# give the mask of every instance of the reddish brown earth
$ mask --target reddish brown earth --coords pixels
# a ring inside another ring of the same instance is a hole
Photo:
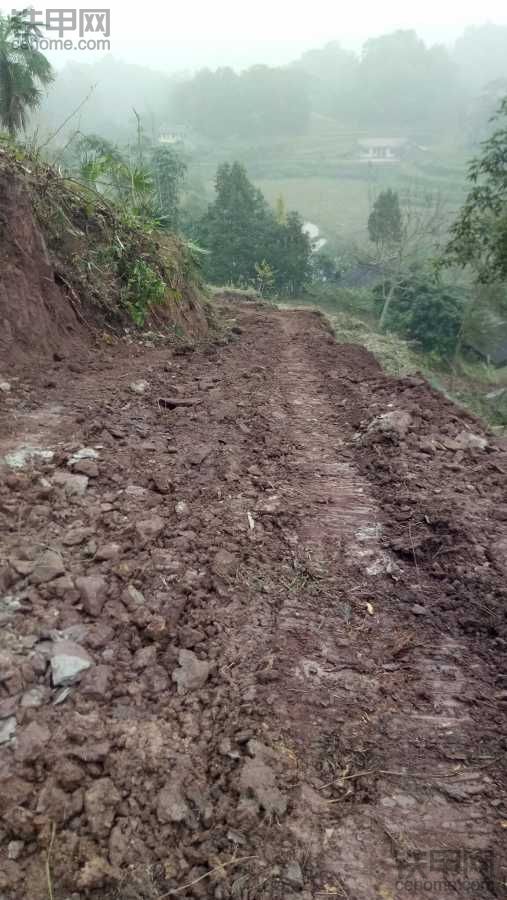
[[[416,378],[389,379],[365,350],[335,343],[317,316],[308,312],[283,313],[248,306],[228,308],[237,321],[233,343],[185,355],[133,345],[60,360],[42,371],[11,377],[11,393],[0,393],[2,458],[26,446],[55,451],[52,461],[38,457],[18,471],[0,466],[0,618],[0,810],[0,898],[35,900],[154,900],[171,897],[385,900],[505,896],[507,815],[505,800],[507,453],[498,441],[470,448],[470,434],[485,437],[480,425]],[[63,639],[89,667],[67,687],[53,685]],[[83,495],[68,493],[79,485],[61,477],[77,471],[89,479]],[[68,466],[74,452],[93,447],[99,456]],[[149,384],[141,395],[128,386],[144,378]],[[199,403],[178,408],[173,401],[191,398]]]

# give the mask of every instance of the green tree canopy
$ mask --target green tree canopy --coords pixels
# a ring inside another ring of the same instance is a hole
[[[383,247],[399,243],[402,235],[402,217],[398,194],[390,188],[379,194],[374,204],[368,220],[368,229],[370,240],[378,246]]]
[[[37,48],[37,41],[43,36],[37,25],[26,20],[24,12],[10,16],[0,16],[0,123],[13,138],[17,132],[26,127],[28,112],[38,108],[42,98],[42,88],[50,84],[54,77],[52,69],[47,59]]]
[[[456,221],[451,230],[451,238],[447,246],[446,257],[448,262],[463,267],[470,265],[475,269],[479,281],[484,283],[507,280],[507,122],[507,96],[501,104],[496,118],[503,123],[483,144],[481,155],[473,160],[469,167],[468,177],[472,186]]]
[[[277,291],[294,295],[301,291],[310,274],[311,245],[297,213],[288,212],[285,221],[279,222],[273,210],[269,208],[261,192],[251,183],[243,166],[237,162],[222,164],[218,169],[215,183],[216,198],[198,225],[196,236],[199,242],[208,252],[204,265],[206,277],[215,284],[231,283],[237,285],[258,284],[259,272],[270,272],[269,283]]]

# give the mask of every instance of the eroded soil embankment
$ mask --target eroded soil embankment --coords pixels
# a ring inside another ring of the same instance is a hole
[[[159,898],[166,895],[233,898],[340,896],[359,899],[426,897],[428,883],[442,900],[473,890],[475,898],[502,896],[505,825],[502,784],[505,743],[505,451],[484,442],[480,427],[417,379],[390,380],[361,348],[336,345],[313,314],[234,309],[242,333],[228,348],[182,357],[146,349],[104,350],[92,370],[78,372],[70,359],[57,362],[43,389],[20,380],[2,397],[2,456],[33,446],[56,454],[20,470],[1,469],[0,499],[3,533],[0,729],[2,840],[1,889],[7,898],[47,898],[47,868],[56,897]],[[158,405],[159,397],[171,398],[172,410]],[[129,385],[146,379],[143,394]]]

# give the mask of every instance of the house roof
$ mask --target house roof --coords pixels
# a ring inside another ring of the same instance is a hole
[[[399,147],[404,146],[407,142],[407,138],[371,138],[369,139],[362,139],[358,141],[359,145],[366,148]]]

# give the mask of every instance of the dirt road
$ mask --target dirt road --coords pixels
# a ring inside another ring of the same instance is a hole
[[[11,380],[11,392],[2,394],[0,456],[11,462],[0,469],[0,521],[3,537],[0,577],[0,789],[1,829],[0,896],[13,900],[189,897],[378,900],[505,896],[506,595],[507,515],[505,448],[418,378],[388,379],[365,350],[336,344],[319,317],[309,312],[284,313],[245,306],[228,309],[236,323],[233,343],[183,355],[134,345],[56,362],[52,370]]]

